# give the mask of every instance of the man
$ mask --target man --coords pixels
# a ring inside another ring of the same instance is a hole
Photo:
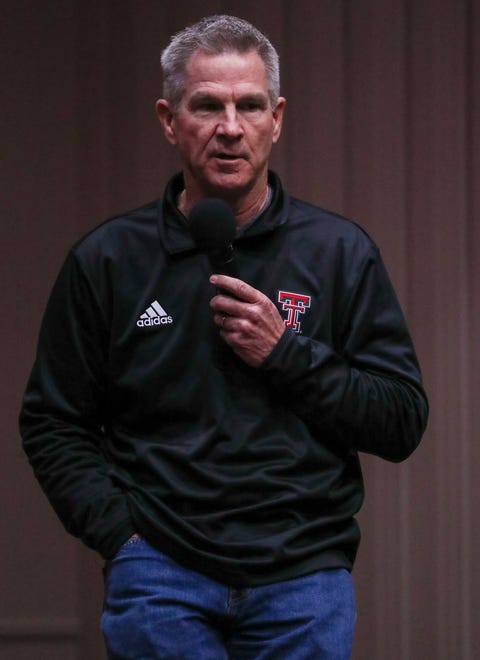
[[[139,658],[339,660],[349,658],[355,617],[351,573],[360,536],[354,517],[364,499],[358,451],[366,451],[396,462],[407,457],[419,443],[426,423],[427,403],[409,333],[376,247],[362,230],[347,220],[288,196],[267,163],[271,147],[279,138],[285,101],[279,94],[278,56],[268,40],[247,22],[230,16],[213,16],[177,34],[163,54],[164,98],[157,102],[157,112],[167,140],[178,148],[183,170],[171,180],[161,201],[106,222],[74,246],[53,289],[41,330],[37,358],[24,399],[21,420],[24,447],[41,484],[66,528],[107,559],[103,627],[109,658]],[[190,210],[207,196],[223,199],[235,215],[237,230],[234,246],[238,279],[211,272],[209,258],[194,244],[189,225]]]

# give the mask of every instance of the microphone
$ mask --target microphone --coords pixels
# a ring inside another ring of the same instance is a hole
[[[225,274],[234,277],[238,277],[233,246],[232,244],[235,237],[236,227],[235,217],[229,205],[221,199],[212,197],[201,200],[191,209],[188,219],[190,231],[198,248],[207,254],[210,264],[213,273]]]
[[[234,255],[233,242],[236,231],[236,224],[233,212],[227,203],[221,199],[212,197],[201,200],[192,208],[188,217],[189,227],[197,248],[207,254],[212,272],[231,276],[238,277]],[[232,353],[228,346],[218,337],[218,329],[214,327],[213,356],[213,361],[217,368],[226,372],[231,370]],[[217,288],[217,293],[229,294]]]

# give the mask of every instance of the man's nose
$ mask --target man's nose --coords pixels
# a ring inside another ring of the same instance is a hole
[[[235,107],[226,108],[223,116],[217,127],[218,134],[231,139],[237,138],[243,135],[243,127],[238,113]]]

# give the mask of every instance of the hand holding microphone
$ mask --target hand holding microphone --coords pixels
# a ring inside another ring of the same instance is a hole
[[[210,305],[214,312],[214,321],[220,329],[220,335],[238,356],[251,367],[259,367],[277,343],[285,330],[284,322],[278,310],[271,300],[260,291],[241,280],[224,275],[212,275],[209,280],[223,292],[211,299]]]

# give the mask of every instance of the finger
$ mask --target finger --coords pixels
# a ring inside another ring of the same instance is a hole
[[[220,294],[211,299],[210,306],[218,315],[238,316],[242,316],[248,312],[247,303],[238,300],[230,296]]]
[[[219,275],[215,274],[210,277],[210,282],[220,289],[227,292],[239,300],[251,303],[258,302],[263,294],[245,282],[239,279],[224,275]]]

